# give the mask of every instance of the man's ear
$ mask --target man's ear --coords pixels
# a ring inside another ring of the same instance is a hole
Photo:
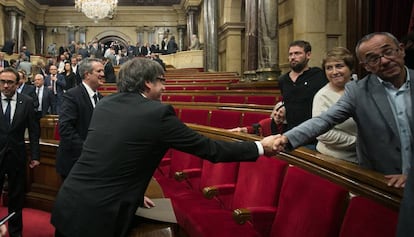
[[[149,81],[145,81],[145,85],[148,90],[150,90],[153,86],[153,84]]]

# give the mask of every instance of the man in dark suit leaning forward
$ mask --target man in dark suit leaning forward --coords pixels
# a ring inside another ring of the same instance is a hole
[[[1,107],[0,120],[0,187],[3,187],[4,177],[6,173],[8,177],[8,209],[9,213],[16,212],[16,215],[9,220],[9,233],[11,237],[16,237],[21,236],[23,227],[22,218],[22,210],[24,202],[25,192],[26,167],[27,163],[26,158],[25,140],[24,136],[26,128],[28,128],[31,153],[31,160],[28,167],[33,168],[40,164],[39,160],[40,154],[38,129],[36,123],[34,105],[31,97],[16,92],[18,84],[19,76],[16,70],[12,68],[5,68],[0,74]]]
[[[123,237],[127,236],[132,220],[139,205],[143,203],[144,192],[155,170],[168,148],[172,148],[193,154],[214,162],[247,161],[255,161],[260,154],[272,154],[273,136],[267,137],[259,142],[230,142],[218,141],[207,138],[190,129],[178,119],[172,106],[160,102],[162,93],[165,89],[162,67],[155,61],[143,58],[135,58],[125,63],[120,70],[117,84],[119,92],[104,98],[95,109],[90,123],[89,132],[80,157],[59,191],[52,214],[52,224],[56,227],[59,236],[78,236]]]
[[[102,96],[97,90],[104,82],[104,67],[100,59],[91,58],[87,58],[82,60],[79,67],[79,71],[83,82],[76,87],[69,90],[63,95],[63,101],[59,115],[59,123],[58,125],[60,137],[60,142],[56,159],[56,169],[63,179],[67,177],[72,167],[79,157],[81,153],[83,144],[87,136],[89,124],[91,119],[94,108]]]

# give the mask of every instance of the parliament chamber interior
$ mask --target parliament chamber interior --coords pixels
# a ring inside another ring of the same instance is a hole
[[[69,52],[73,41],[76,53],[84,46],[89,50],[95,42],[103,49],[100,57],[104,57],[104,49],[118,47],[119,52],[112,62],[116,77],[124,61],[137,57],[158,57],[165,66],[165,89],[160,102],[172,105],[178,118],[190,128],[207,137],[223,141],[258,141],[272,132],[259,122],[269,119],[276,104],[283,100],[278,78],[291,70],[288,58],[289,43],[300,38],[312,43],[311,67],[320,67],[326,51],[336,46],[342,46],[354,53],[355,45],[361,37],[371,32],[386,31],[401,39],[413,28],[414,1],[376,1],[354,0],[347,1],[263,0],[166,0],[152,1],[118,0],[114,9],[102,17],[88,16],[77,4],[94,0],[59,1],[55,0],[2,0],[0,4],[0,44],[2,49],[10,40],[14,40],[11,53],[2,52],[4,59],[19,61],[24,47],[30,52],[31,72],[28,76],[29,80],[42,70],[40,62],[58,65],[62,49]],[[403,197],[403,189],[389,186],[383,174],[302,146],[291,151],[284,151],[270,157],[262,155],[254,162],[212,163],[194,155],[170,148],[160,162],[146,191],[146,196],[154,200],[165,199],[171,200],[175,222],[136,216],[137,220],[130,233],[130,237],[172,236],[177,237],[285,237],[306,236],[313,237],[396,236],[400,204]],[[56,171],[56,155],[60,140],[58,114],[48,114],[40,119],[40,165],[33,169],[27,167],[24,207],[23,215],[38,215],[44,220],[41,225],[49,226],[43,230],[31,222],[38,218],[24,219],[24,237],[54,236],[54,229],[49,220],[54,201],[63,180]],[[105,97],[119,92],[116,82],[106,82],[97,90]],[[161,44],[175,35],[177,49],[172,54]],[[8,199],[7,185],[3,188],[1,213],[6,214]],[[363,66],[357,64],[354,73],[362,78],[368,73]],[[192,35],[198,35],[200,46],[192,50]],[[228,130],[247,126],[250,132],[233,132]],[[26,140],[28,159],[32,155]],[[141,52],[148,46],[147,55]]]

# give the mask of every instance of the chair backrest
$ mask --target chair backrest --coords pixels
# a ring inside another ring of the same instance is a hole
[[[211,113],[210,123],[209,126],[214,127],[228,129],[236,127],[239,127],[241,123],[241,118],[242,112],[240,111],[220,110],[212,110]]]
[[[243,115],[242,119],[242,123],[241,126],[250,126],[253,124],[257,123],[262,120],[268,118],[269,118],[270,114],[253,112],[244,112]]]
[[[180,118],[182,122],[187,123],[192,123],[202,125],[209,125],[209,115],[210,111],[209,110],[201,109],[194,109],[182,108],[181,111]]]
[[[195,168],[201,168],[202,166],[203,160],[200,158],[191,154],[174,149],[171,149],[171,159],[169,172],[169,176],[170,178],[174,178],[175,173],[178,171],[182,171],[186,169]]]
[[[356,236],[373,237],[386,237],[395,236],[398,219],[398,213],[395,211],[365,197],[358,196],[351,199],[341,228],[340,237],[352,237]]]
[[[265,207],[270,206],[274,207],[277,206],[280,192],[287,166],[285,162],[277,159],[264,156],[260,156],[256,162],[241,162],[239,168],[238,176],[231,209],[254,207]]]
[[[285,177],[279,200],[278,209],[273,224],[271,234],[272,237],[329,237],[338,236],[343,215],[348,199],[348,191],[341,187],[317,175],[312,174],[306,171],[296,167],[289,167]]]
[[[218,185],[221,184],[235,184],[237,179],[239,164],[238,162],[220,163],[213,163],[207,160],[203,161],[201,176],[200,185],[200,191],[205,187]]]

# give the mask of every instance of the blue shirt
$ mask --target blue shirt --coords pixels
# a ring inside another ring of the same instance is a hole
[[[378,77],[378,78],[384,87],[387,94],[388,99],[392,109],[394,118],[397,124],[398,128],[401,145],[402,173],[407,175],[411,166],[412,154],[412,137],[410,123],[411,125],[413,120],[412,115],[411,91],[410,88],[410,77],[408,69],[406,68],[407,75],[405,83],[399,88],[396,88],[389,82],[384,81]]]

